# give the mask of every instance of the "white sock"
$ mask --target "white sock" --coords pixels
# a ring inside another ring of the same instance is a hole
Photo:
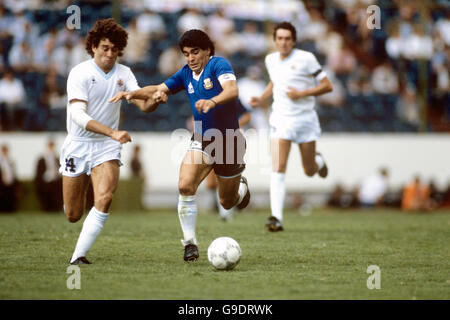
[[[195,235],[197,212],[197,207],[195,197],[195,195],[191,196],[187,196],[179,195],[178,210],[178,214],[180,222],[181,227],[183,232],[184,240],[181,241],[184,247],[188,244],[193,244],[197,245],[196,235]]]
[[[92,207],[87,217],[85,218],[82,229],[79,236],[71,261],[72,262],[78,258],[85,256],[91,248],[100,233],[101,232],[106,221],[109,216],[109,213],[103,213],[99,211],[94,207]]]
[[[271,214],[275,217],[281,222],[283,217],[283,212],[286,188],[285,183],[285,173],[272,172],[271,177],[270,192],[270,196]]]
[[[315,156],[315,161],[318,166],[318,170],[322,169],[322,167],[323,167],[325,163],[323,157],[321,155],[317,154]]]
[[[228,210],[224,208],[223,207],[220,203],[220,198],[219,193],[217,190],[216,195],[217,201],[219,213],[220,217],[226,220],[228,220],[230,219],[233,212],[234,211],[234,207]]]
[[[242,182],[240,182],[239,188],[238,190],[239,198],[236,204],[234,205],[236,206],[240,204],[245,196],[248,190],[248,188],[246,184]]]

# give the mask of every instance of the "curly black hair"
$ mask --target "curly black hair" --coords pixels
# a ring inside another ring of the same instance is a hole
[[[179,47],[182,52],[184,47],[193,47],[191,48],[197,47],[204,50],[210,49],[210,56],[213,56],[215,53],[215,49],[214,45],[212,41],[207,34],[203,31],[195,29],[193,29],[185,32],[182,36],[179,41]]]
[[[94,52],[92,51],[92,47],[97,48],[99,44],[102,39],[107,39],[114,44],[117,48],[119,52],[118,56],[122,56],[124,48],[126,47],[128,38],[128,34],[126,30],[118,24],[116,22],[112,17],[107,19],[101,19],[96,21],[92,29],[88,33],[86,40],[86,46],[85,48],[88,54],[92,57],[94,56]]]

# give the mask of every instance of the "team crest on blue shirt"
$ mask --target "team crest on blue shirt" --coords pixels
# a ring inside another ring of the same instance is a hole
[[[204,78],[203,85],[206,90],[207,90],[211,89],[213,86],[213,84],[210,78],[206,78],[205,80]]]
[[[188,93],[190,94],[194,93],[194,89],[192,83],[190,82],[188,86]]]
[[[124,86],[123,85],[123,83],[122,79],[120,79],[117,81],[117,85],[120,87]]]

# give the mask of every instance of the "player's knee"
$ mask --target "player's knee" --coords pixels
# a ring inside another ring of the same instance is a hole
[[[71,223],[75,223],[75,222],[79,221],[82,215],[82,211],[80,214],[79,210],[71,210],[66,209],[66,212],[65,212],[67,220]]]
[[[180,195],[194,195],[196,191],[196,189],[192,184],[184,182],[185,181],[180,181],[178,187],[178,188]]]
[[[111,192],[106,192],[102,194],[101,194],[96,202],[95,206],[101,211],[103,212],[107,212],[107,211],[110,206],[113,199],[113,193]]]
[[[317,171],[316,168],[312,167],[306,167],[304,168],[304,172],[308,177],[312,177],[316,172]]]
[[[220,199],[220,203],[223,208],[227,210],[231,209],[234,205],[236,203],[233,203],[233,199],[221,198]]]

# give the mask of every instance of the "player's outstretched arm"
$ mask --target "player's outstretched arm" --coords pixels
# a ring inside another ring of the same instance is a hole
[[[295,90],[294,88],[290,87],[289,86],[289,90],[287,93],[288,97],[294,100],[301,98],[303,98],[309,96],[318,96],[332,91],[333,90],[333,86],[331,82],[327,77],[324,77],[317,86],[310,89],[302,90]]]
[[[235,80],[231,80],[223,83],[222,85],[223,91],[218,95],[210,99],[201,99],[197,101],[195,107],[199,113],[207,113],[211,109],[217,106],[228,102],[234,99],[238,98],[239,93],[236,81]]]
[[[268,98],[272,97],[273,93],[273,84],[271,80],[266,87],[264,91],[260,97],[252,97],[249,103],[253,108],[258,107],[262,107],[264,103]]]

